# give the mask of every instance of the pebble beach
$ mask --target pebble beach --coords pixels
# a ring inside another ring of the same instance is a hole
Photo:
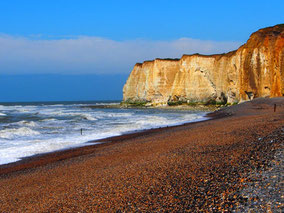
[[[171,127],[161,128],[125,135],[100,140],[101,144],[82,147],[30,157],[18,162],[0,166],[0,212],[201,212],[282,212],[284,207],[283,202],[283,153],[284,131],[284,97],[270,99],[261,98],[221,109],[208,115],[211,119],[204,121]]]

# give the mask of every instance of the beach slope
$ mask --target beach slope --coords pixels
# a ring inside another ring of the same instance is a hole
[[[257,197],[247,194],[244,189],[254,187],[252,178],[255,173],[260,174],[269,172],[273,162],[277,160],[277,153],[283,149],[284,119],[284,97],[268,99],[262,98],[225,108],[210,115],[213,119],[206,121],[174,127],[159,129],[142,133],[108,139],[109,143],[69,150],[63,152],[46,154],[13,164],[0,167],[0,212],[56,212],[145,211],[151,212],[156,211],[198,211],[205,210],[209,211],[234,210],[244,211],[255,198],[258,203],[258,207],[264,210],[273,210],[282,208],[277,193],[282,193],[279,184],[280,171],[273,174],[276,178],[273,183],[275,195],[270,195],[272,200],[259,201]],[[265,193],[266,186],[260,184],[261,193]]]

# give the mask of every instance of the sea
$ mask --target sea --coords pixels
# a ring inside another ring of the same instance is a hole
[[[205,116],[207,112],[162,108],[123,108],[119,107],[119,101],[87,101],[83,102],[40,102],[18,103],[0,103],[0,165],[6,164],[18,161],[26,157],[49,152],[100,143],[99,139],[155,128],[178,125],[185,123],[199,121],[207,119]]]

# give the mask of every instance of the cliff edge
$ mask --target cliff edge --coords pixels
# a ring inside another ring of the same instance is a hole
[[[248,41],[237,50],[225,54],[209,55],[202,55],[198,54],[190,55],[184,55],[179,59],[156,59],[152,61],[146,61],[135,65],[123,89],[123,101],[128,103],[143,102],[148,102],[152,104],[166,104],[170,102],[183,102],[214,103],[218,102],[225,103],[235,103],[250,99],[254,97],[271,97],[284,96],[284,24],[261,29],[251,35]]]

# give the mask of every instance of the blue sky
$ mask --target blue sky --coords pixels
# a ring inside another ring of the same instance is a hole
[[[0,101],[14,101],[23,100],[30,101],[45,100],[83,100],[105,99],[103,93],[96,93],[95,88],[83,89],[81,94],[72,90],[72,88],[66,89],[68,84],[75,81],[73,75],[77,76],[77,84],[92,85],[93,79],[99,79],[105,85],[109,85],[109,92],[108,99],[121,99],[123,93],[117,94],[117,90],[122,90],[122,86],[135,63],[159,57],[179,57],[183,54],[200,53],[209,54],[226,52],[237,48],[248,39],[251,33],[261,28],[277,24],[284,23],[284,1],[241,1],[222,1],[202,1],[178,0],[174,1],[146,0],[125,1],[51,0],[46,1],[32,0],[10,0],[0,2],[0,79],[11,75],[21,77],[30,89],[16,90],[11,85],[15,84],[11,78],[7,78],[4,84],[0,84],[0,91],[5,91],[5,96],[0,94]],[[50,85],[56,75],[66,83],[64,88],[53,89]],[[40,79],[41,84],[33,83],[30,78]],[[110,76],[111,83],[103,76]],[[92,74],[92,78],[83,78]]]

